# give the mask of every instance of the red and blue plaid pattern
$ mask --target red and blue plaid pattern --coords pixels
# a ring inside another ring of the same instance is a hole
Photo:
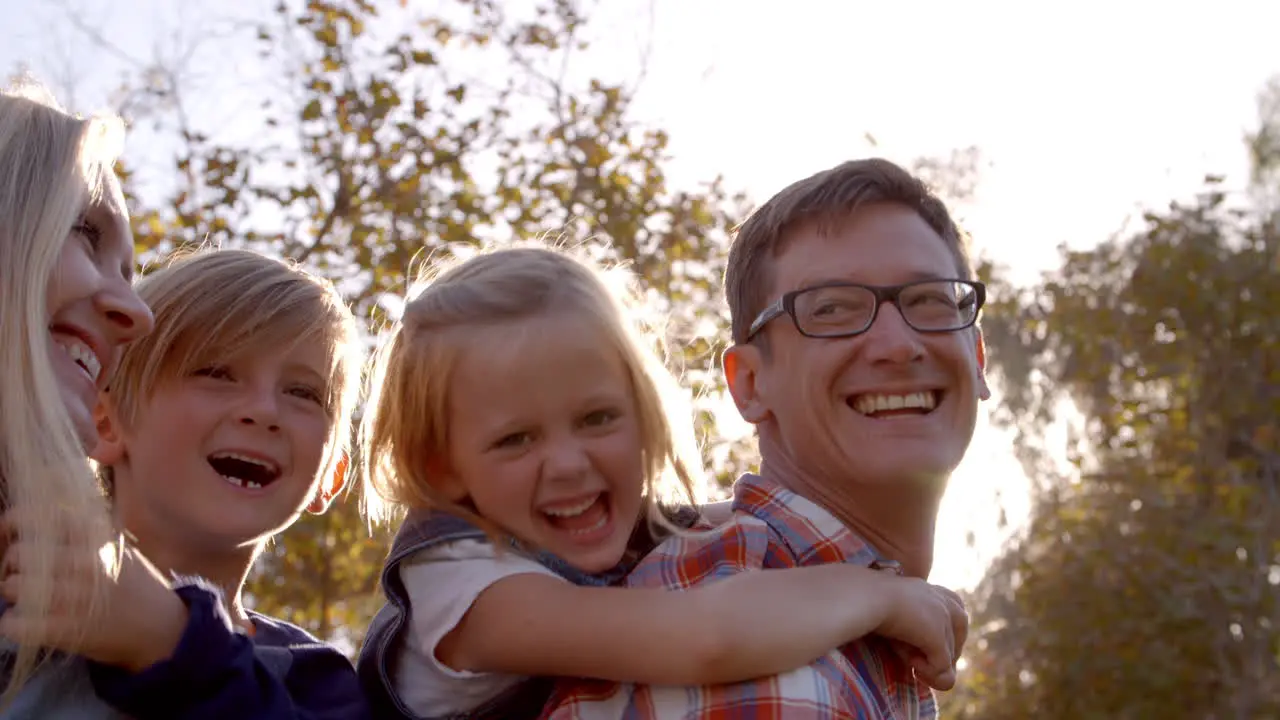
[[[601,681],[562,680],[542,717],[550,720],[745,720],[770,719],[931,720],[937,713],[931,690],[916,678],[882,638],[868,637],[833,651],[809,665],[784,674],[733,684],[697,687],[642,686]],[[746,571],[838,563],[888,567],[894,564],[880,560],[872,548],[821,507],[759,476],[746,475],[735,484],[734,518],[715,530],[670,538],[646,558],[628,577],[627,586],[687,589]]]

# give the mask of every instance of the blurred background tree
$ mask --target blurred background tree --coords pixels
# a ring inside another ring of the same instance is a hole
[[[974,621],[958,691],[943,695],[944,717],[989,718],[1280,718],[1280,608],[1280,319],[1280,85],[1277,79],[1259,93],[1259,122],[1244,144],[1253,162],[1250,188],[1241,195],[1211,176],[1200,194],[1147,214],[1141,225],[1087,250],[1062,251],[1060,265],[1031,285],[1013,285],[1007,268],[987,261],[980,272],[993,288],[984,326],[1001,401],[994,418],[1017,434],[1012,448],[1033,480],[1032,514],[969,598]],[[233,23],[201,35],[200,41],[242,48],[247,37],[269,71],[258,107],[244,108],[261,131],[250,138],[225,137],[190,110],[202,86],[179,49],[138,64],[119,92],[119,108],[137,128],[155,127],[174,163],[158,170],[163,192],[146,192],[148,168],[127,168],[139,252],[148,260],[190,242],[245,246],[300,261],[336,280],[373,335],[398,312],[411,266],[435,252],[548,234],[583,242],[602,257],[632,264],[657,312],[667,314],[673,360],[696,397],[709,465],[725,483],[755,459],[750,440],[717,438],[712,413],[722,392],[714,362],[727,334],[719,285],[729,230],[748,213],[751,201],[716,177],[693,187],[670,180],[668,137],[661,127],[639,121],[633,105],[644,74],[622,82],[583,60],[594,5],[587,1],[441,0],[425,12],[400,1],[289,1],[265,21]],[[389,535],[370,536],[349,500],[320,517],[307,517],[268,550],[250,586],[257,609],[288,618],[352,649],[378,601],[373,589]],[[975,147],[917,160],[915,168],[962,208],[980,186],[983,158]],[[1056,462],[1051,429],[1064,421],[1072,428],[1068,466]],[[126,54],[83,25],[84,36],[114,55]]]
[[[973,623],[960,690],[947,698],[947,715],[965,718],[1280,718],[1280,312],[1280,177],[1280,83],[1271,83],[1261,92],[1259,128],[1246,139],[1254,162],[1253,185],[1244,197],[1223,192],[1220,178],[1208,177],[1200,197],[1146,215],[1144,229],[1083,252],[1063,252],[1062,267],[1031,288],[1000,287],[983,323],[995,368],[1004,390],[1003,421],[1017,427],[1021,457],[1037,485],[1029,525],[992,566],[971,599]],[[1069,473],[1054,472],[1041,439],[1066,399],[1078,414]]]
[[[747,199],[714,178],[690,190],[671,187],[666,173],[668,134],[634,119],[630,106],[643,76],[629,83],[608,82],[577,66],[591,3],[560,0],[530,4],[517,11],[495,0],[450,0],[426,15],[387,2],[310,0],[302,5],[279,3],[270,23],[232,26],[232,33],[252,33],[264,64],[279,72],[256,112],[262,133],[246,142],[222,142],[192,119],[187,103],[200,89],[176,55],[159,56],[141,66],[119,91],[118,109],[134,124],[147,124],[176,138],[172,182],[159,202],[145,200],[124,166],[140,258],[153,261],[176,247],[200,243],[247,247],[298,261],[334,279],[373,333],[394,319],[416,264],[440,251],[463,252],[479,244],[550,236],[581,244],[603,260],[625,263],[637,274],[655,314],[665,327],[671,359],[695,400],[697,427],[716,479],[724,486],[754,461],[751,439],[725,440],[716,436],[713,408],[724,390],[715,367],[728,323],[720,288],[729,232],[750,210]],[[369,536],[352,499],[317,517],[307,516],[274,543],[257,566],[249,590],[259,611],[281,616],[352,649],[380,600],[374,591],[389,532]],[[961,198],[971,195],[981,157],[972,147],[940,158],[921,158],[916,166],[944,191]],[[81,26],[86,36],[110,50],[110,41]]]
[[[298,261],[333,278],[373,331],[394,319],[416,264],[439,251],[465,252],[468,246],[552,235],[583,243],[604,260],[626,263],[640,276],[655,311],[666,315],[672,359],[699,399],[718,393],[712,358],[725,321],[717,291],[728,229],[746,213],[745,200],[714,179],[694,190],[672,190],[665,178],[667,135],[631,119],[632,88],[572,72],[574,55],[586,48],[579,32],[587,20],[581,3],[558,0],[515,12],[492,0],[457,0],[426,16],[363,0],[332,2],[313,0],[299,7],[280,3],[271,23],[253,27],[264,63],[279,70],[280,93],[261,99],[262,136],[251,143],[222,144],[190,122],[182,99],[195,91],[172,62],[157,61],[123,88],[121,105],[133,120],[169,124],[180,140],[173,168],[180,181],[162,203],[143,206],[135,195],[134,229],[142,258],[156,258],[177,246],[199,243],[249,247]],[[373,591],[388,538],[385,532],[370,538],[352,500],[319,517],[307,517],[276,542],[260,562],[249,589],[258,608],[353,645],[379,602]],[[723,458],[722,476],[731,478],[742,448],[708,447]],[[702,402],[699,425],[711,445],[709,408]],[[450,70],[459,67],[488,69],[480,76]]]

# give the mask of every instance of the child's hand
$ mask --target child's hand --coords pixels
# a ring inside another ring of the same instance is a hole
[[[956,683],[956,665],[967,637],[968,617],[961,598],[949,589],[929,584],[921,579],[893,577],[894,598],[890,612],[884,623],[877,630],[878,634],[897,641],[899,654],[910,664],[919,680],[938,690],[950,690]]]
[[[88,536],[72,525],[60,540],[32,531],[29,522],[16,507],[0,520],[0,534],[10,540],[4,554],[0,595],[13,604],[0,618],[0,636],[16,641],[65,651],[136,673],[172,655],[187,624],[187,608],[158,572],[140,553],[130,547],[121,556],[113,544],[94,549]],[[25,610],[19,602],[20,591],[28,576],[23,575],[24,558],[29,559],[38,547],[37,543],[53,543],[56,560],[52,604],[43,616]],[[95,577],[104,578],[105,590],[101,603],[92,603],[91,590]],[[112,582],[107,573],[118,558],[122,564],[117,579]]]

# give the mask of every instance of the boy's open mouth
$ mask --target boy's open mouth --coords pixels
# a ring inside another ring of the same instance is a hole
[[[208,457],[209,465],[226,481],[238,487],[249,489],[260,489],[269,485],[282,475],[279,466],[270,461],[233,452],[217,452]]]

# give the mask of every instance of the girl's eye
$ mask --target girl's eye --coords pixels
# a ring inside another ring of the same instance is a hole
[[[513,433],[499,439],[494,445],[495,448],[514,448],[522,446],[528,443],[531,438],[529,433],[520,432],[522,433]]]
[[[595,427],[605,425],[616,419],[619,415],[615,410],[598,410],[587,414],[582,421],[584,426]]]
[[[193,374],[198,377],[208,377],[216,379],[231,379],[231,375],[228,369],[222,366],[210,366],[196,370]]]

